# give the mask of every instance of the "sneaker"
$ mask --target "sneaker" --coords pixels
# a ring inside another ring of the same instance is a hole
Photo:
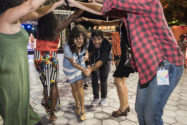
[[[94,111],[96,108],[96,106],[92,105],[91,105],[86,108],[90,111]]]
[[[107,102],[106,103],[106,98],[102,98],[100,102],[99,103],[100,106],[106,106]]]
[[[91,105],[95,106],[98,105],[99,101],[99,99],[93,99],[93,102],[92,100]]]

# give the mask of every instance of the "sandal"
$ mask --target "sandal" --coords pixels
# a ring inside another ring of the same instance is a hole
[[[50,112],[50,107],[48,103],[46,103],[44,97],[41,101],[41,105],[45,108],[46,112],[46,113]]]
[[[56,117],[53,113],[53,116],[51,113],[49,120],[50,121],[56,121],[57,119],[57,115]]]
[[[76,115],[80,115],[81,114],[80,109],[79,107],[74,107],[74,111]]]
[[[80,118],[81,122],[82,121],[86,120],[86,116],[85,113],[81,113]]]
[[[41,103],[42,106],[45,106],[46,102],[45,104],[45,100],[46,99],[42,98]]]
[[[130,113],[130,109],[129,105],[126,109],[127,114],[129,111]]]
[[[123,113],[119,108],[117,111],[112,112],[112,116],[115,117],[123,116],[127,116],[127,113],[131,111],[130,110],[129,105],[125,110]]]

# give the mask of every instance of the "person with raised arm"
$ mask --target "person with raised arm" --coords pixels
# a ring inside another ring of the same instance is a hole
[[[29,103],[30,99],[29,94],[30,96],[29,77],[29,71],[27,53],[27,45],[29,36],[25,30],[21,26],[21,22],[27,21],[32,19],[36,19],[46,14],[65,2],[61,0],[53,4],[49,5],[39,8],[46,0],[28,0],[23,2],[23,0],[1,0],[0,3],[0,115],[2,116],[4,125],[33,125],[37,124],[38,125],[43,123],[39,122],[40,118],[38,114],[36,114]]]
[[[164,108],[167,101],[172,92],[177,85],[183,73],[184,66],[184,61],[183,56],[171,31],[166,21],[162,6],[159,0],[105,0],[99,15],[111,16],[119,17],[123,19],[123,26],[124,36],[128,36],[125,41],[130,46],[131,54],[131,63],[139,75],[139,79],[137,89],[135,108],[138,118],[140,125],[163,125],[163,121],[162,117]],[[76,7],[86,9],[86,4],[72,0],[68,0]],[[95,11],[94,8],[89,8]],[[90,9],[88,12],[92,12]]]
[[[44,98],[42,100],[42,105],[46,108],[46,112],[50,112],[50,116],[49,120],[54,122],[57,118],[54,111],[58,111],[60,107],[60,100],[58,92],[57,82],[59,67],[57,55],[59,40],[59,32],[66,28],[67,26],[83,13],[83,11],[81,10],[76,10],[74,14],[71,15],[71,16],[64,20],[59,21],[56,16],[52,12],[38,19],[38,23],[37,27],[38,33],[35,52],[34,53],[34,61],[35,67],[39,74],[39,77],[42,83],[43,87],[43,94]]]

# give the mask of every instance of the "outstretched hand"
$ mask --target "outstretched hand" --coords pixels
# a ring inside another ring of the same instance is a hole
[[[67,0],[68,3],[70,7],[74,7],[74,0]]]
[[[90,60],[89,59],[88,56],[83,56],[83,60],[86,61]]]
[[[77,19],[74,21],[77,22],[87,21],[85,17],[81,17]]]

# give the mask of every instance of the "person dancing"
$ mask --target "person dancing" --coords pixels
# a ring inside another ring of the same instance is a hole
[[[35,67],[39,74],[39,77],[42,83],[43,87],[43,94],[44,98],[42,104],[46,108],[46,112],[50,112],[50,116],[49,120],[54,121],[57,119],[54,112],[59,110],[60,106],[60,100],[58,92],[57,81],[57,79],[59,67],[57,55],[59,40],[59,32],[66,28],[69,24],[82,14],[84,12],[81,10],[76,10],[75,13],[65,20],[59,21],[58,21],[56,17],[52,12],[38,19],[38,36],[36,44],[36,47],[34,55],[34,61]]]
[[[61,0],[52,4],[38,8],[47,0],[28,0],[24,2],[21,0],[1,0],[0,3],[0,61],[0,114],[2,117],[5,125],[27,125],[42,124],[39,122],[40,118],[34,111],[29,103],[30,98],[29,96],[30,92],[29,81],[29,73],[27,53],[27,45],[29,36],[25,30],[21,28],[21,23],[32,19],[36,19],[48,13],[57,7],[63,4],[65,1]]]
[[[68,39],[68,41],[65,45],[64,47],[64,51],[63,70],[65,75],[67,76],[68,80],[68,81],[71,85],[72,90],[72,94],[74,98],[75,102],[75,113],[78,115],[80,115],[80,120],[86,120],[85,110],[84,105],[84,98],[83,79],[83,73],[86,74],[85,64],[84,57],[83,59],[85,52],[86,54],[87,40],[87,36],[85,28],[81,25],[76,25],[70,32]]]
[[[139,75],[139,79],[137,89],[135,108],[140,125],[163,125],[163,118],[162,120],[163,111],[169,97],[178,83],[183,73],[184,67],[184,59],[175,38],[170,29],[166,21],[162,6],[159,0],[109,0],[98,0],[103,3],[102,11],[100,11],[99,15],[114,15],[122,18],[127,32],[128,40],[131,46],[132,58],[131,63]],[[82,8],[86,10],[85,6],[76,1],[72,0],[68,0],[78,8]]]
[[[128,104],[128,89],[126,83],[126,81],[129,76],[129,74],[134,72],[133,68],[131,67],[125,66],[124,64],[126,60],[126,53],[125,51],[121,53],[120,61],[115,63],[116,65],[116,70],[113,75],[114,77],[114,82],[116,86],[117,91],[120,103],[120,106],[118,110],[112,112],[112,116],[117,117],[122,116],[126,116],[130,110],[130,108]],[[119,44],[120,48],[118,48],[115,46],[113,46],[113,49],[120,49],[120,52],[127,49],[125,45],[128,40],[127,41],[126,31],[123,26],[121,22],[123,21],[120,19],[118,19],[110,21],[99,20],[95,19],[91,19],[83,17],[81,17],[77,19],[76,22],[85,21],[87,21],[93,23],[97,25],[102,25],[109,26],[114,25],[120,29],[120,42]],[[107,34],[109,34],[108,32]],[[115,47],[117,48],[114,48]]]

